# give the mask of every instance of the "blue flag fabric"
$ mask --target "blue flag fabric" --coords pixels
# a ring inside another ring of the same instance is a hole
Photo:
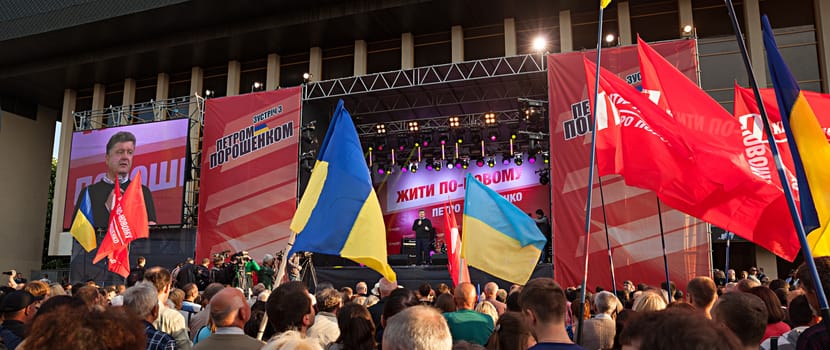
[[[306,251],[340,256],[368,266],[391,281],[396,281],[396,275],[387,262],[386,230],[379,202],[371,182],[369,170],[366,165],[356,129],[341,99],[338,104],[321,147],[307,187],[303,195],[290,227],[297,235],[292,251]]]

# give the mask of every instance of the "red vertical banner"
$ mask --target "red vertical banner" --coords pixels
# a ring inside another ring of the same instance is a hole
[[[596,55],[593,51],[548,55],[549,106],[551,138],[551,169],[553,234],[555,277],[562,285],[573,286],[580,284],[583,277],[585,233],[584,224],[590,154],[591,110],[583,65],[583,57],[594,60]],[[602,182],[609,237],[615,268],[617,288],[621,288],[624,280],[657,285],[665,280],[659,222],[661,215],[671,278],[682,290],[692,277],[711,274],[710,248],[707,224],[664,205],[659,216],[656,193],[626,185],[620,176],[604,176]],[[589,248],[588,285],[590,289],[599,286],[609,289],[611,280],[599,184],[595,177],[592,205],[592,218]],[[602,50],[602,66],[617,74],[630,84],[639,87],[641,83],[636,45]],[[697,81],[696,45],[692,39],[654,44],[653,48],[694,81]]]
[[[199,222],[195,254],[200,258],[226,250],[233,252],[246,250],[257,259],[267,253],[272,255],[286,246],[289,235],[289,225],[296,209],[299,139],[301,105],[301,89],[297,87],[207,100],[205,106],[203,146],[199,200]]]

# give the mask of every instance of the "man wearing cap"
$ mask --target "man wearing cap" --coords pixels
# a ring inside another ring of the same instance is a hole
[[[6,295],[0,305],[0,310],[3,314],[4,320],[0,329],[0,337],[8,350],[13,350],[24,340],[24,331],[27,325],[31,322],[39,307],[41,298],[33,296],[31,293],[21,290],[17,290]]]

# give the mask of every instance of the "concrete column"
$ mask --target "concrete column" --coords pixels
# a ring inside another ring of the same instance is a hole
[[[817,49],[819,56],[819,68],[821,80],[822,92],[826,93],[830,92],[830,0],[814,0],[817,43]]]
[[[322,80],[322,57],[323,59],[322,50],[320,47],[313,47],[310,49],[309,64],[309,71],[308,71],[311,75],[310,81],[318,81]]]
[[[762,88],[767,87],[767,77],[765,69],[766,63],[762,32],[761,25],[759,0],[745,0],[743,3],[744,16],[746,28],[744,30],[750,57],[752,65],[755,70],[755,75],[758,86]]]
[[[226,89],[226,96],[232,96],[239,95],[240,89],[241,65],[239,61],[235,60],[231,60],[228,64],[227,84]]]
[[[756,245],[755,247],[756,251],[756,267],[760,268],[764,268],[764,273],[772,280],[778,278],[779,274],[777,267],[777,261],[776,256],[772,253],[761,247]]]
[[[192,67],[191,72],[190,87],[190,91],[189,96],[192,97],[196,95],[204,97],[205,93],[203,90],[203,85],[204,75],[203,71],[201,67]]]
[[[451,60],[453,63],[464,62],[464,38],[463,29],[461,25],[451,26],[451,48],[452,56]]]
[[[414,68],[414,39],[411,33],[403,33],[401,39],[401,69],[410,69]]]
[[[629,1],[617,2],[618,20],[618,27],[619,31],[618,36],[618,41],[620,45],[632,45],[631,17],[630,16]]]
[[[92,115],[92,122],[91,126],[95,128],[104,127],[103,118],[104,114],[103,111],[105,107],[105,96],[106,90],[104,84],[96,83],[93,88],[92,107],[91,105]]]
[[[72,134],[74,130],[74,112],[76,104],[76,91],[69,89],[65,89],[64,94],[61,115],[61,122],[60,145],[57,158],[57,163],[54,190],[49,243],[48,250],[48,255],[71,255],[72,237],[68,232],[63,232],[63,219],[65,210],[71,210],[74,208],[64,208],[63,203],[65,203],[69,165]]]
[[[559,14],[560,36],[560,46],[561,52],[569,52],[573,51],[573,45],[572,30],[571,17],[570,10],[562,10]]]
[[[169,82],[170,76],[166,73],[159,73],[157,76],[156,93],[153,107],[154,113],[154,120],[158,121],[164,119],[166,115],[165,116],[163,105],[163,101],[167,100],[169,96]]]
[[[684,26],[691,25],[694,29],[695,25],[693,19],[693,15],[692,0],[678,0],[678,6],[679,18],[680,22],[678,28],[678,33],[681,33]]]
[[[517,55],[517,44],[515,22],[515,18],[505,18],[504,21],[505,52],[505,56],[513,56]]]
[[[280,75],[280,55],[276,54],[270,54],[267,56],[266,81],[266,90],[275,90],[279,87]]]
[[[131,121],[131,106],[135,104],[136,83],[133,78],[125,78],[124,85],[122,95],[122,108],[118,116],[118,125],[128,125]]]
[[[368,52],[367,45],[365,40],[356,40],[354,50],[354,65],[353,76],[358,76],[365,75],[367,71],[367,62]]]

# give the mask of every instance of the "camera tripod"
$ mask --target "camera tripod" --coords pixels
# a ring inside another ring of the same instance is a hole
[[[305,282],[306,281],[306,285],[313,284],[314,289],[315,291],[318,283],[316,271],[313,262],[313,253],[305,253],[305,259],[300,263],[301,269],[301,280]]]

